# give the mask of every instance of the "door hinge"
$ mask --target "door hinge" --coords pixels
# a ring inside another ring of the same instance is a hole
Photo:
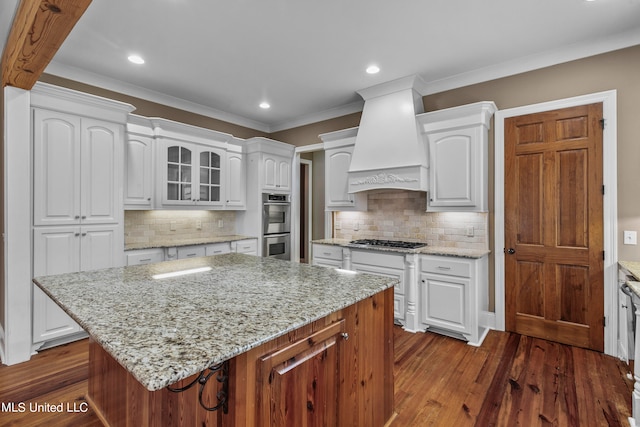
[[[599,120],[601,128],[602,128],[604,131],[605,127],[606,122],[604,118],[602,118]]]
[[[604,196],[605,192],[605,185],[602,185],[602,193]]]
[[[605,255],[605,251],[602,251],[602,259],[605,260],[606,260]]]
[[[604,316],[602,320],[603,325],[604,327],[608,326],[605,324],[607,323],[606,320],[606,316]]]

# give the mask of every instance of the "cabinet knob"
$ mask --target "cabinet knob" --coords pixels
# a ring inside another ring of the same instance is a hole
[[[79,219],[80,217],[81,216],[77,215],[73,218],[75,219]]]
[[[349,339],[349,334],[345,332],[340,334],[341,336],[345,341]]]
[[[510,248],[506,250],[506,253],[510,254],[514,254],[516,252],[514,248]]]
[[[86,219],[86,215],[84,215],[80,218],[85,219]]]
[[[88,234],[85,232],[81,234],[83,235],[81,236],[85,236]]]
[[[151,201],[151,200],[150,196],[148,199],[147,197],[147,201]]]
[[[79,235],[80,237],[80,233],[74,233],[74,236],[78,237]]]

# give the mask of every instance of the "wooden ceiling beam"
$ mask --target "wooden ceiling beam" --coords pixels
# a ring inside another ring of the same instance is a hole
[[[2,87],[9,85],[24,89],[30,90],[43,72],[68,35],[93,0],[21,0],[16,12],[2,57]]]

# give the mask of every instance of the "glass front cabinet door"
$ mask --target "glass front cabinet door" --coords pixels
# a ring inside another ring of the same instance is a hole
[[[222,206],[224,202],[221,196],[223,188],[223,180],[224,150],[192,144],[180,143],[171,143],[166,146],[166,182],[162,201],[166,205],[177,205]]]

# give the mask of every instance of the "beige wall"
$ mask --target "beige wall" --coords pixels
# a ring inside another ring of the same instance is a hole
[[[622,245],[622,230],[640,230],[640,150],[640,45],[625,49],[496,80],[424,97],[425,112],[483,100],[493,100],[500,109],[504,109],[609,90],[617,89],[618,175],[618,259],[640,261],[640,246]],[[493,168],[489,174],[493,176]],[[494,193],[490,187],[490,194]]]
[[[48,74],[43,74],[39,80],[43,82],[80,91],[131,104],[136,107],[134,114],[149,117],[159,117],[175,121],[231,134],[236,137],[245,139],[258,136],[269,136],[267,133],[189,112],[131,96],[124,94],[88,85]]]
[[[617,89],[618,173],[618,259],[640,261],[640,246],[622,245],[622,230],[635,230],[640,232],[640,138],[640,78],[637,73],[640,68],[640,45],[633,47],[486,82],[427,96],[423,100],[426,112],[481,101],[494,101],[500,110],[609,90]],[[360,114],[346,116],[273,134],[272,138],[298,145],[307,145],[321,142],[316,136],[321,133],[357,126]],[[493,131],[491,131],[490,158],[490,178],[489,201],[493,207]],[[491,249],[495,250],[493,243],[493,212],[489,214],[489,244]]]
[[[624,260],[640,261],[640,246],[622,245],[622,230],[640,230],[640,118],[640,79],[637,74],[640,69],[640,45],[629,48],[521,74],[427,96],[423,99],[425,112],[485,100],[494,101],[499,109],[504,109],[613,89],[617,89],[618,99],[618,223],[619,235],[618,258]],[[298,146],[308,145],[321,142],[317,135],[328,132],[358,126],[361,113],[356,113],[334,119],[269,134],[118,93],[94,87],[49,75],[42,75],[42,81],[130,103],[137,107],[136,114],[152,117],[156,116],[229,133],[241,138],[265,136]],[[324,168],[323,157],[317,153],[314,158],[314,219],[313,238],[323,238]],[[489,248],[494,250],[492,239],[493,215],[489,213]],[[0,317],[4,305],[1,299],[5,292],[0,292]],[[491,205],[493,193],[491,184],[489,196]],[[490,176],[492,180],[493,168],[490,164]]]

